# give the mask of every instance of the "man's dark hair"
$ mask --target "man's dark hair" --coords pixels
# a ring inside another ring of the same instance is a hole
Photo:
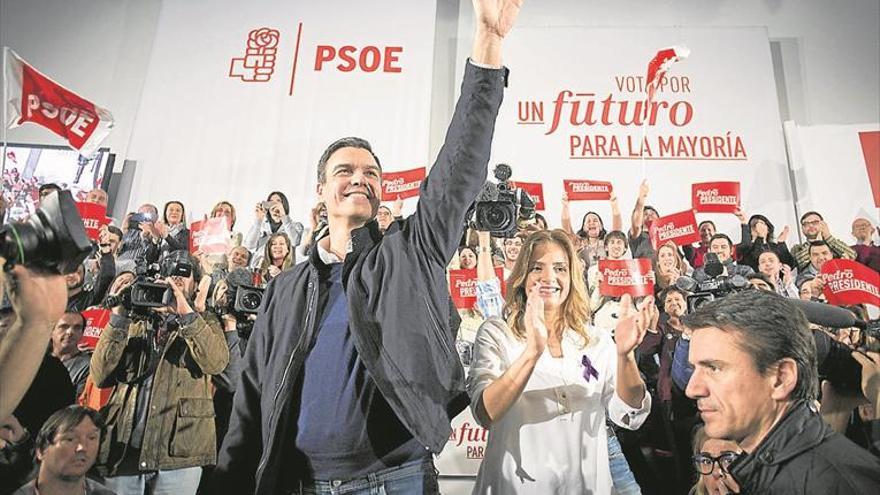
[[[70,405],[53,413],[45,422],[37,435],[35,441],[35,452],[41,452],[52,445],[57,434],[62,434],[78,426],[86,417],[90,418],[97,428],[103,433],[104,429],[104,424],[99,414],[96,410],[86,407],[78,405]]]
[[[790,396],[792,400],[803,399],[816,399],[818,388],[818,377],[816,347],[807,319],[800,309],[784,297],[772,292],[757,290],[744,290],[707,303],[693,313],[682,318],[683,323],[693,329],[713,327],[725,332],[736,332],[739,336],[739,347],[751,356],[757,370],[762,374],[783,358],[789,358],[796,361],[798,380]]]
[[[121,239],[123,238],[124,234],[121,229],[117,227],[112,225],[107,225],[107,230],[112,234],[117,236]]]
[[[652,206],[648,205],[647,205],[643,207],[643,212],[647,210],[649,210],[653,211],[655,215],[660,216],[658,211],[657,210],[657,209]]]
[[[372,155],[381,171],[381,164],[379,159],[373,151],[369,142],[364,139],[356,137],[348,137],[339,139],[328,146],[322,154],[319,160],[317,170],[317,179],[319,184],[323,184],[326,180],[326,165],[333,153],[343,148],[349,147],[367,150]]]
[[[622,240],[626,246],[627,240],[626,234],[619,230],[615,230],[607,233],[602,241],[607,250],[607,248],[609,241],[616,238]],[[628,244],[626,247],[628,248]]]
[[[60,186],[54,183],[47,183],[40,185],[38,191],[39,195],[43,195],[45,191],[61,191],[62,189]]]
[[[66,311],[62,314],[64,315],[71,314],[78,316],[81,320],[83,329],[85,329],[87,322],[85,317],[81,312],[75,311]]]
[[[808,252],[809,253],[810,253],[813,247],[823,247],[821,246],[827,247],[830,251],[831,247],[826,241],[822,240],[812,240],[814,241],[809,241]]]
[[[768,285],[774,292],[776,289],[776,285],[764,274],[759,272],[755,272],[751,274],[749,274],[746,278],[748,282],[754,279],[758,279],[763,281],[768,284]]]
[[[824,219],[821,214],[815,211],[809,211],[805,213],[800,217],[800,223],[803,223],[805,219],[806,218],[811,215],[814,215],[819,217],[819,219],[824,221]]]
[[[708,224],[712,225],[713,229],[717,230],[717,228],[713,221],[709,220],[703,220],[705,221],[701,221],[698,225],[698,231],[701,227],[702,228],[703,225]]]
[[[710,244],[712,243],[711,242],[717,239],[722,239],[726,241],[731,248],[733,248],[733,245],[732,241],[729,236],[723,233],[715,233],[710,239]]]

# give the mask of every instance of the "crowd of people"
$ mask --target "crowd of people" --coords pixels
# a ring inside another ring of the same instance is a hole
[[[558,227],[539,215],[502,239],[475,228],[464,232],[461,222],[485,180],[491,138],[507,75],[500,62],[500,41],[511,27],[519,8],[475,1],[479,29],[447,141],[422,188],[416,211],[404,216],[402,201],[380,204],[381,163],[367,141],[347,137],[330,144],[318,162],[319,201],[302,223],[293,219],[286,194],[274,190],[256,204],[246,231],[232,202],[218,201],[209,217],[225,219],[230,232],[225,254],[191,252],[185,201],[144,205],[100,230],[92,255],[65,279],[68,303],[44,341],[36,375],[8,411],[0,406],[0,494],[368,493],[381,487],[389,493],[439,493],[433,460],[450,438],[450,419],[467,408],[490,433],[473,492],[482,494],[535,493],[873,493],[880,484],[880,358],[876,336],[857,327],[825,328],[809,322],[786,299],[823,300],[822,266],[833,258],[852,259],[880,271],[879,230],[863,217],[851,223],[852,245],[833,233],[818,211],[800,216],[804,241],[796,243],[767,216],[736,210],[741,232],[718,232],[711,219],[699,222],[700,243],[653,245],[648,232],[661,213],[649,205],[650,185],[643,180],[626,228],[615,196],[611,197],[610,229],[598,213],[588,212],[574,225],[571,203],[563,197]],[[603,294],[601,260],[650,259],[655,293],[640,297]],[[813,333],[823,331],[862,372],[855,384],[821,380]],[[475,269],[478,297],[475,306],[450,310],[449,270]],[[695,309],[691,284],[740,276],[749,283]],[[27,313],[12,288],[2,310],[1,341]],[[98,307],[110,312],[96,342],[86,344],[87,310]],[[868,307],[848,306],[855,320],[869,320]],[[84,199],[106,205],[107,194],[96,189]],[[46,183],[39,188],[40,199],[61,189]],[[17,266],[18,285],[25,287],[27,275]]]

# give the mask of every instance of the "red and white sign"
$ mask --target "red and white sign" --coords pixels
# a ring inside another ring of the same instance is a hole
[[[654,289],[654,281],[650,275],[652,271],[651,260],[644,258],[627,260],[599,260],[598,269],[602,276],[602,281],[600,285],[600,294],[609,297],[619,297],[626,293],[634,297],[653,295]]]
[[[824,280],[824,287],[823,291],[828,303],[836,305],[845,305],[868,304],[880,307],[880,273],[862,264],[852,260],[833,259],[824,263],[819,276]]]
[[[715,213],[732,213],[739,208],[741,202],[740,197],[740,182],[706,182],[692,184],[692,207],[696,212]]]
[[[4,70],[10,89],[8,93],[9,101],[2,103],[14,110],[6,125],[11,129],[29,121],[42,126],[67,140],[70,146],[85,156],[90,156],[97,150],[101,142],[108,136],[114,121],[109,111],[97,106],[48,78],[29,65],[9,48],[4,47],[6,64]]]
[[[95,203],[81,202],[77,202],[76,206],[89,238],[93,240],[98,240],[99,234],[102,227],[108,225],[110,219],[106,217],[106,206]]]
[[[515,181],[511,181],[512,186],[523,189],[528,194],[535,205],[535,209],[538,211],[544,211],[545,207],[543,187],[543,183],[534,183]]]
[[[453,303],[457,309],[473,309],[476,303],[477,293],[477,273],[476,269],[460,269],[456,270],[449,270],[449,288]],[[502,295],[506,294],[506,284],[503,283],[503,267],[496,267],[495,270],[497,278],[502,281],[501,285]]]
[[[426,168],[423,167],[415,169],[396,172],[383,172],[382,177],[382,200],[389,201],[398,198],[404,199],[418,196],[421,184],[426,175]]]
[[[78,347],[83,350],[94,350],[102,332],[109,322],[111,313],[110,310],[102,308],[92,308],[81,312],[85,320],[85,326],[82,337],[79,342]]]
[[[873,196],[875,207],[880,208],[880,131],[870,131],[858,133],[866,167],[867,167],[867,173]]]
[[[569,180],[567,179],[563,181],[565,191],[569,200],[573,201],[584,200],[606,200],[610,199],[613,188],[611,183],[606,181],[584,180]]]
[[[194,222],[190,226],[190,253],[200,252],[204,254],[225,254],[230,236],[229,223],[226,217],[216,217]]]
[[[685,211],[662,217],[653,222],[649,230],[650,239],[655,250],[659,246],[670,241],[677,245],[687,245],[700,241],[700,236],[698,230],[694,212],[690,210]]]

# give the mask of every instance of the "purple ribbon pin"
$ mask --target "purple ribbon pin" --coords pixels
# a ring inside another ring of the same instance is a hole
[[[583,376],[588,383],[591,379],[591,377],[598,379],[599,375],[598,371],[592,364],[590,359],[586,355],[582,355],[582,364],[585,368],[584,367]]]

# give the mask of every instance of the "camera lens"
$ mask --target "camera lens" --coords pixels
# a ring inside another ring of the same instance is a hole
[[[259,308],[261,301],[261,294],[253,292],[250,292],[243,295],[241,299],[241,304],[246,310],[255,311]]]

